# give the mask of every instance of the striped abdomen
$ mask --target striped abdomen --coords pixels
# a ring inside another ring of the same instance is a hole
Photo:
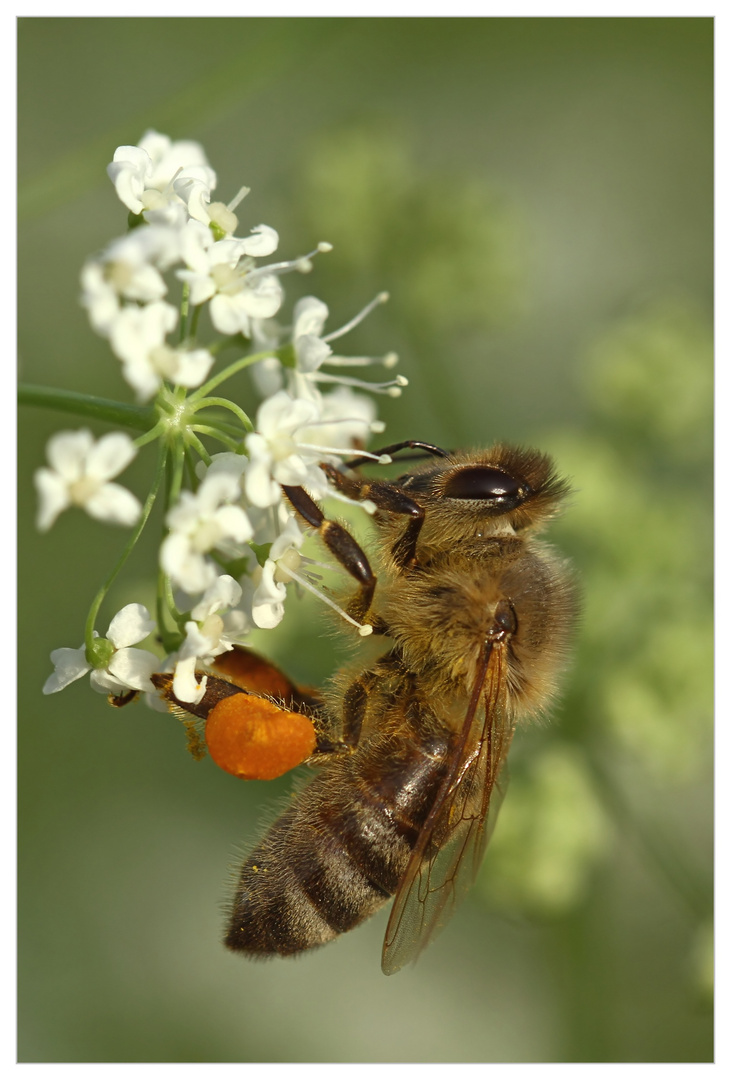
[[[335,760],[295,799],[243,865],[237,886],[225,943],[231,949],[254,955],[291,954],[321,945],[369,917],[394,894],[443,777],[448,748],[448,736],[431,738],[425,743],[391,733],[360,746],[353,755]]]

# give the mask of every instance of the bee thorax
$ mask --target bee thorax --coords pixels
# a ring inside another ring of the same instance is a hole
[[[395,582],[383,611],[383,619],[403,653],[406,666],[428,683],[434,694],[468,693],[474,679],[483,645],[503,650],[509,704],[517,715],[538,712],[550,701],[565,661],[575,614],[574,586],[563,565],[545,544],[521,545],[518,554],[514,547],[503,557],[488,556],[482,562],[452,553],[427,573],[415,573]]]

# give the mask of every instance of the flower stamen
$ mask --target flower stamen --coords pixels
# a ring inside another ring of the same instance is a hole
[[[387,302],[389,298],[389,293],[384,291],[379,294],[347,323],[338,329],[323,337],[323,341],[329,342],[343,336],[365,319],[371,312],[376,307],[383,303]]]
[[[337,612],[346,622],[358,629],[360,636],[369,636],[373,631],[372,625],[359,623],[354,619],[335,602],[318,589],[306,578],[296,573],[292,570],[288,568],[288,573],[290,577],[307,590],[314,594],[331,608]]]
[[[340,376],[330,375],[321,371],[309,373],[309,378],[313,381],[325,383],[335,383],[359,388],[374,393],[382,393],[394,398],[401,396],[402,388],[408,385],[408,379],[400,374],[394,380],[383,383],[372,383],[346,376]]]
[[[295,259],[264,265],[248,272],[247,276],[250,281],[256,278],[274,274],[279,276],[285,273],[293,272],[308,273],[312,268],[311,259],[319,253],[331,250],[331,245],[322,242],[312,251]]]

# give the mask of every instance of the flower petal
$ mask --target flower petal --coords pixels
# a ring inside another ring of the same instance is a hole
[[[200,684],[196,682],[195,673],[196,656],[192,656],[186,659],[180,660],[176,663],[173,681],[173,694],[178,700],[197,704],[203,697],[207,683],[207,676],[203,677]]]
[[[239,602],[242,592],[241,587],[231,575],[223,574],[207,589],[203,597],[191,610],[192,619],[196,621],[203,621],[211,614],[223,608],[233,607]]]
[[[118,650],[138,643],[150,634],[155,628],[155,622],[151,619],[149,611],[143,604],[133,603],[127,605],[116,614],[111,621],[106,636]]]
[[[34,475],[34,480],[39,499],[39,503],[36,521],[37,528],[41,531],[47,531],[53,524],[61,512],[67,508],[71,502],[66,482],[55,472],[46,468],[39,468]]]
[[[214,356],[206,349],[196,349],[194,350],[180,350],[176,351],[177,363],[175,373],[171,381],[180,386],[191,388],[200,386],[207,376],[214,362]]]
[[[92,688],[99,693],[119,695],[124,693],[131,688],[115,677],[106,669],[96,669],[91,672],[90,681]]]
[[[245,254],[254,257],[263,257],[272,254],[277,248],[279,240],[277,232],[272,228],[263,224],[253,228],[251,231],[251,236],[243,240],[243,250]]]
[[[50,438],[46,450],[47,458],[51,467],[63,477],[67,482],[72,483],[80,478],[85,471],[87,457],[93,445],[93,438],[89,429],[81,429],[76,431],[60,431]]]
[[[299,300],[295,305],[293,313],[294,322],[293,331],[294,340],[304,335],[320,336],[324,328],[329,312],[326,304],[312,295]]]
[[[62,648],[55,650],[51,653],[51,659],[55,666],[55,671],[46,681],[43,688],[43,693],[48,694],[60,691],[68,685],[82,677],[90,670],[91,666],[86,659],[85,646],[78,649]]]
[[[104,485],[85,502],[84,506],[88,513],[96,519],[124,526],[132,526],[138,521],[143,508],[138,500],[131,492],[117,484],[109,483]]]
[[[330,346],[320,338],[313,335],[304,335],[296,339],[295,348],[298,370],[304,374],[308,374],[319,369],[332,353]]]
[[[187,537],[179,533],[170,533],[163,542],[160,549],[160,563],[163,570],[182,588],[190,595],[201,593],[215,581],[217,575],[215,569],[202,554],[193,551]]]
[[[154,692],[154,687],[151,681],[151,675],[159,669],[160,661],[158,657],[147,650],[132,648],[121,648],[113,656],[108,666],[109,673],[116,678],[128,688],[148,692]]]
[[[105,435],[94,445],[90,448],[87,457],[87,474],[103,481],[108,480],[122,472],[133,460],[137,452],[132,440],[128,435],[120,432],[113,432]]]
[[[252,615],[254,623],[261,628],[275,628],[283,618],[284,610],[283,602],[286,597],[286,585],[274,581],[274,575],[277,565],[269,558],[265,563],[259,584],[255,591],[252,604]]]

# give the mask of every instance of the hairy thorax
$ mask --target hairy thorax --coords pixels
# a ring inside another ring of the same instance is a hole
[[[469,548],[438,554],[391,583],[379,613],[403,655],[406,666],[421,678],[433,695],[461,700],[470,693],[482,644],[489,638],[497,612],[507,604],[514,614],[517,626],[506,649],[508,698],[516,717],[537,712],[554,692],[557,678],[564,665],[575,612],[573,585],[563,563],[544,544],[515,537],[470,542]]]

